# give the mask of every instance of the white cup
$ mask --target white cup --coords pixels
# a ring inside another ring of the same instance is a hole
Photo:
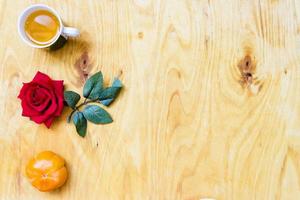
[[[42,4],[35,4],[28,7],[23,11],[19,17],[18,22],[18,32],[23,41],[30,46],[36,48],[45,48],[56,49],[62,46],[66,41],[68,37],[75,37],[79,36],[79,30],[75,28],[71,27],[66,27],[64,26],[60,17],[56,11],[52,8],[46,5]],[[46,10],[50,12],[54,15],[55,15],[59,22],[59,31],[56,36],[51,39],[51,40],[44,45],[39,45],[30,40],[26,34],[25,31],[25,24],[26,20],[29,15],[38,10]]]

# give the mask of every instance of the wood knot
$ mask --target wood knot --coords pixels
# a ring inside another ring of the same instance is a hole
[[[85,52],[87,51],[83,52],[81,56],[77,59],[74,65],[80,77],[81,82],[85,82],[86,78],[87,79],[89,73],[90,63],[91,65],[89,57],[87,52]]]
[[[138,38],[141,39],[143,39],[144,35],[144,33],[143,32],[139,32],[138,34]]]
[[[247,88],[250,93],[255,95],[261,90],[262,86],[262,85],[258,80],[257,82],[257,77],[255,77],[256,66],[255,59],[254,61],[250,55],[246,55],[238,64],[238,66],[241,76],[240,81],[239,81],[243,88]]]
[[[249,55],[247,55],[239,62],[238,67],[240,71],[241,75],[241,79],[240,81],[243,87],[251,85],[253,82],[254,75],[253,75],[255,71],[255,67],[256,67],[252,59]]]

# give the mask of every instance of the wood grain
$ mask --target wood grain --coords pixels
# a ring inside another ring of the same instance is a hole
[[[209,198],[235,200],[248,199],[271,200],[275,199],[294,200],[300,196],[300,0],[119,0],[38,1],[32,0],[16,1],[0,0],[0,156],[0,200],[81,199],[138,199],[197,200],[201,198]],[[115,120],[113,124],[102,126],[89,125],[87,137],[83,139],[76,135],[74,127],[66,123],[65,119],[70,110],[65,109],[63,116],[49,129],[37,125],[21,116],[21,107],[17,96],[23,82],[29,82],[38,70],[47,73],[54,79],[64,79],[66,88],[81,91],[85,78],[101,69],[108,84],[119,72],[126,87],[119,98],[109,110]],[[25,7],[34,3],[45,3],[54,8],[60,13],[65,23],[81,29],[81,38],[70,40],[65,47],[55,52],[33,49],[25,45],[18,36],[16,28],[17,17]],[[30,157],[41,150],[51,150],[65,157],[71,177],[62,189],[51,193],[40,193],[29,184],[24,175],[24,166]]]

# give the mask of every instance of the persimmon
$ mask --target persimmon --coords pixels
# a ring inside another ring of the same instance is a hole
[[[43,151],[37,155],[29,161],[26,167],[26,175],[33,186],[37,188],[39,190],[43,192],[51,191],[56,189],[60,187],[66,182],[68,174],[65,164],[65,162],[63,158],[55,153],[50,151]]]

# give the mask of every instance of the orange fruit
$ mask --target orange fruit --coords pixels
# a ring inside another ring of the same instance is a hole
[[[51,191],[56,189],[62,186],[66,181],[68,175],[67,170],[65,166],[65,162],[63,158],[53,152],[49,151],[43,151],[37,155],[29,161],[26,167],[26,175],[33,186],[37,188],[39,190],[43,192]]]

